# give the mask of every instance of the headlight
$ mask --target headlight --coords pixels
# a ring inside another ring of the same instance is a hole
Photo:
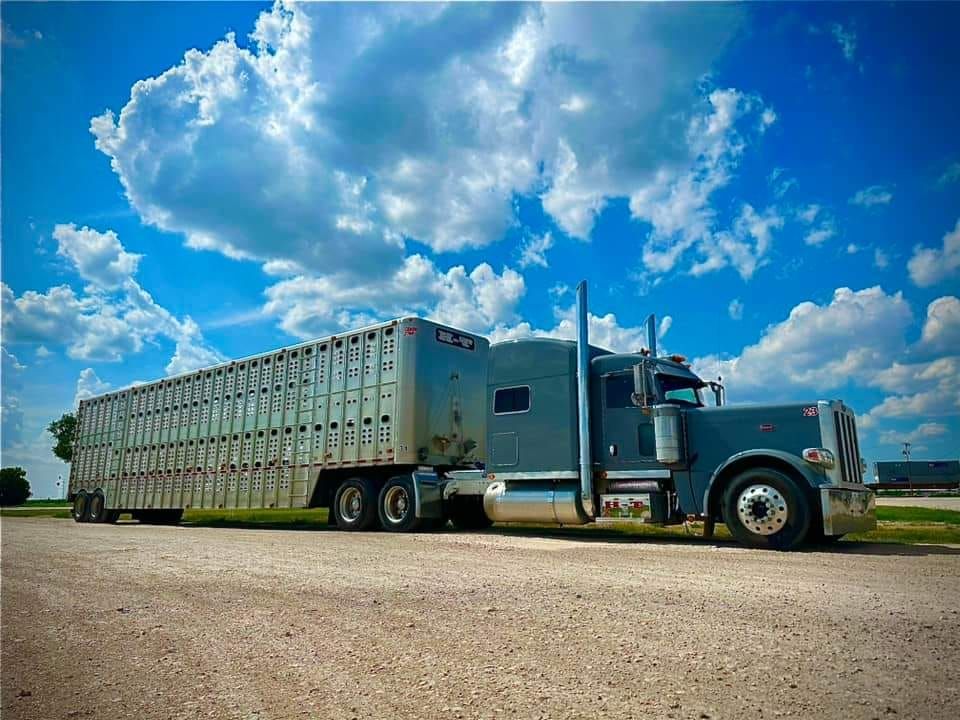
[[[808,448],[803,450],[802,455],[803,459],[813,464],[816,464],[828,469],[833,468],[835,464],[835,459],[833,454],[830,450],[823,448]]]

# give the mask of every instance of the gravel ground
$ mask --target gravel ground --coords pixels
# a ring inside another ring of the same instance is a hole
[[[781,554],[696,542],[572,539],[507,533],[403,535],[175,527],[77,525],[63,520],[6,518],[2,522],[2,717],[15,718],[362,718],[773,718],[960,718],[960,549],[843,543],[835,550]]]

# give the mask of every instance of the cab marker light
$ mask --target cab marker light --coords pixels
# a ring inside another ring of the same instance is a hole
[[[802,456],[805,461],[822,466],[828,469],[833,468],[835,464],[835,459],[833,454],[830,450],[823,448],[808,448],[803,450]]]

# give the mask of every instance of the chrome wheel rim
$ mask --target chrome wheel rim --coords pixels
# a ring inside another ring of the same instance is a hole
[[[355,522],[359,519],[362,512],[362,494],[360,490],[351,486],[345,490],[341,495],[339,503],[339,511],[342,518],[349,523]]]
[[[758,484],[749,486],[741,492],[737,500],[737,511],[740,521],[750,532],[765,536],[771,535],[782,529],[788,521],[787,501],[779,491],[769,485]]]
[[[389,522],[396,524],[403,522],[406,517],[409,506],[409,497],[406,489],[400,486],[394,486],[388,489],[384,497],[384,514]]]

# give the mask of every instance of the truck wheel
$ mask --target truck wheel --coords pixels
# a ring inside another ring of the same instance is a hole
[[[350,478],[342,483],[338,488],[335,496],[332,510],[337,527],[342,530],[369,530],[376,524],[378,516],[377,509],[377,494],[375,485],[368,478]]]
[[[407,532],[416,530],[421,525],[416,515],[415,496],[412,478],[400,476],[389,479],[380,492],[378,502],[378,509],[380,524],[385,530],[393,532]]]
[[[71,514],[76,522],[87,522],[88,496],[86,492],[82,490],[75,495],[71,510]]]
[[[792,478],[780,471],[769,468],[755,468],[746,471],[734,478],[725,491],[723,498],[724,520],[735,539],[742,544],[753,547],[787,550],[795,548],[806,536],[810,525],[811,513],[808,499]]]
[[[88,521],[92,523],[102,523],[106,521],[109,512],[105,507],[105,499],[103,494],[100,490],[96,490],[93,494],[89,496],[87,511]]]
[[[475,530],[489,528],[493,524],[483,509],[483,496],[454,496],[451,501],[450,518],[455,528],[459,530]]]

